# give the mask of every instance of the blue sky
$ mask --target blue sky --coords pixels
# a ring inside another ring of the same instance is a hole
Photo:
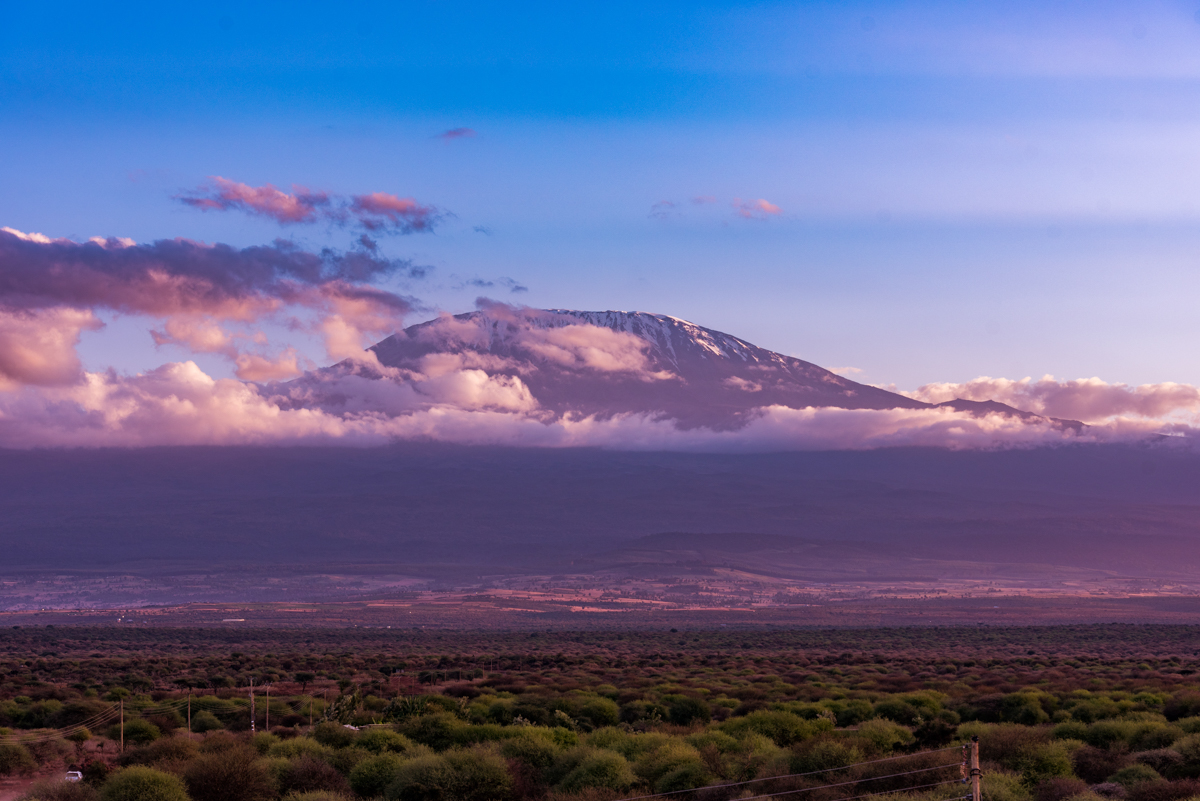
[[[269,220],[193,210],[171,199],[217,174],[249,185],[303,186],[346,194],[383,191],[411,197],[453,213],[435,232],[386,238],[385,252],[433,267],[428,278],[396,286],[434,310],[467,311],[479,294],[540,307],[639,309],[673,314],[830,367],[857,367],[857,379],[906,387],[978,376],[1099,376],[1112,382],[1200,382],[1197,256],[1200,235],[1200,3],[943,3],[912,3],[409,4],[95,5],[5,3],[0,40],[0,224],[54,236],[184,237],[246,246],[288,236],[309,246],[349,247],[346,229],[281,227]],[[144,369],[185,354],[155,349],[143,321],[109,318],[107,330],[84,334],[83,355],[89,368]],[[734,205],[763,199],[780,212],[743,219]],[[476,135],[445,141],[436,134],[462,126]],[[512,295],[502,278],[529,288]],[[299,342],[319,361],[317,342]],[[205,369],[228,371],[214,356]]]

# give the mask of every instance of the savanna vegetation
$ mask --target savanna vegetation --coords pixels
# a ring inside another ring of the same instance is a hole
[[[44,801],[174,799],[398,799],[402,801],[602,801],[655,794],[712,801],[787,793],[777,797],[823,801],[881,795],[935,801],[961,797],[962,744],[979,737],[985,797],[997,801],[1173,801],[1200,797],[1200,627],[1124,625],[1001,629],[984,627],[838,630],[674,630],[623,632],[469,632],[357,629],[312,631],[45,627],[0,630],[0,775],[46,775],[25,797]],[[68,768],[83,772],[81,783],[60,781]]]

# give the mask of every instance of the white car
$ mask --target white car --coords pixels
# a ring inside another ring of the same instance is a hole
[[[81,771],[68,771],[65,775],[64,780],[70,782],[76,782],[81,781],[83,777]]]

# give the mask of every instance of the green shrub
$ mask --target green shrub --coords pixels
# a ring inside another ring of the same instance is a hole
[[[876,718],[860,724],[857,731],[858,736],[869,742],[879,752],[885,754],[891,753],[897,746],[905,746],[913,742],[914,736],[909,729],[894,722],[883,718]]]
[[[16,774],[28,774],[36,770],[37,764],[31,753],[25,746],[18,743],[6,742],[0,742],[0,776],[6,776]]]
[[[192,732],[199,733],[203,733],[223,729],[224,725],[214,714],[206,710],[200,710],[192,715],[191,728]]]
[[[1162,778],[1159,773],[1149,766],[1141,764],[1133,764],[1119,770],[1111,775],[1108,780],[1130,789],[1137,785],[1145,782],[1158,780]]]
[[[974,736],[980,737],[980,750],[981,758],[999,764],[1008,770],[1025,771],[1025,763],[1029,756],[1050,743],[1050,731],[1044,728],[1027,727],[1011,723],[990,724],[971,722],[959,726],[958,736],[964,739]]]
[[[738,738],[752,732],[764,735],[772,740],[778,745],[785,747],[813,736],[820,731],[832,730],[832,724],[824,720],[806,720],[792,713],[787,712],[760,710],[739,718],[735,718],[721,724],[721,729],[732,736]],[[864,727],[876,721],[869,721]]]
[[[290,759],[294,759],[307,754],[324,759],[328,761],[332,753],[333,749],[312,739],[304,737],[297,737],[291,739],[279,741],[271,746],[266,755],[272,757],[282,757]]]
[[[993,771],[985,774],[981,780],[981,794],[984,801],[1030,801],[1031,795],[1029,790],[1023,783],[1018,775],[1011,773],[999,771]]]
[[[627,760],[619,754],[609,750],[594,750],[584,757],[558,785],[563,792],[576,793],[588,789],[604,789],[616,791],[625,791],[637,781]]]
[[[698,751],[687,743],[679,740],[669,740],[661,746],[641,756],[634,764],[634,773],[653,787],[665,776],[687,765],[698,765],[704,767],[702,759]]]
[[[124,739],[127,744],[143,745],[152,742],[162,736],[159,728],[150,722],[140,718],[127,718],[124,723]],[[122,728],[120,722],[109,727],[106,733],[109,739],[120,741]]]
[[[199,745],[194,741],[185,737],[169,737],[160,739],[147,745],[129,750],[122,754],[118,762],[123,765],[142,765],[155,766],[160,764],[173,762],[182,763],[191,759],[199,753]]]
[[[338,723],[330,722],[322,722],[313,729],[312,737],[320,743],[334,749],[338,749],[351,745],[357,737],[357,732]]]
[[[99,798],[97,790],[84,782],[70,782],[59,779],[47,779],[35,783],[29,789],[18,801],[95,801]]]
[[[478,749],[468,751],[452,751],[442,754],[417,757],[404,763],[385,795],[389,801],[505,801],[513,797],[513,783],[504,760],[496,754]]]
[[[537,736],[531,733],[523,733],[522,736],[511,738],[500,745],[500,753],[504,758],[518,761],[532,768],[539,770],[544,770],[553,764],[561,749],[546,737]]]
[[[607,698],[593,698],[583,704],[579,711],[579,717],[588,721],[592,727],[597,728],[616,725],[620,720],[620,709],[615,702]]]
[[[1046,780],[1057,777],[1074,778],[1069,748],[1061,741],[1054,741],[1031,748],[1020,758],[1019,765],[1023,781],[1030,787],[1034,787]]]
[[[250,740],[251,745],[259,755],[267,755],[273,745],[279,742],[279,738],[275,735],[268,732],[260,732],[253,735]]]
[[[393,753],[382,753],[360,761],[350,772],[349,777],[350,788],[360,797],[371,798],[382,796],[389,786],[393,784],[404,761],[402,758]]]
[[[410,751],[415,745],[412,740],[397,732],[385,729],[376,729],[360,734],[356,744],[377,755],[385,752],[402,753]]]
[[[110,775],[101,791],[101,801],[189,801],[189,796],[182,781],[174,775],[145,766],[134,766],[125,768]]]
[[[833,740],[821,740],[814,743],[809,747],[800,751],[792,761],[791,772],[800,773],[823,771],[845,767],[865,760],[862,752],[852,746]]]
[[[372,753],[356,745],[339,749],[329,754],[328,761],[332,766],[344,775],[348,775],[357,764],[370,757]]]
[[[687,696],[665,696],[663,700],[668,703],[668,719],[674,724],[684,726],[691,725],[695,723],[706,723],[711,720],[711,708],[703,700]]]

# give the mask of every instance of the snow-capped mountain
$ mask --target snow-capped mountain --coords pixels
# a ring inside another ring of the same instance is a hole
[[[407,328],[370,348],[382,365],[405,375],[436,377],[451,371],[475,371],[527,392],[538,409],[553,414],[593,415],[603,418],[625,413],[647,413],[673,419],[683,426],[738,427],[763,406],[832,407],[851,409],[931,408],[929,404],[850,380],[814,364],[761,348],[738,338],[672,316],[642,312],[515,309],[499,305],[471,313],[443,317]],[[960,409],[972,413],[998,412],[1033,417],[998,403],[983,409]]]

